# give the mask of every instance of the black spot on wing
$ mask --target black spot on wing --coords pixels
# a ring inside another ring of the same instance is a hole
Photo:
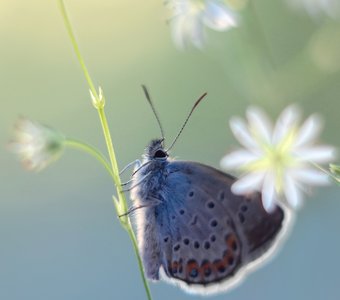
[[[163,265],[167,275],[188,283],[196,283],[204,285],[208,283],[219,282],[235,274],[241,265],[241,243],[235,231],[234,221],[228,208],[230,200],[236,203],[230,193],[230,185],[226,184],[220,173],[216,179],[209,167],[207,174],[196,174],[202,170],[200,164],[198,169],[184,162],[184,166],[176,163],[177,172],[169,174],[168,178],[171,188],[171,200],[166,203],[166,210],[176,217],[173,221],[169,216],[170,240],[168,244],[164,244],[162,251],[164,256]],[[231,243],[233,240],[224,238],[228,234],[232,236],[237,247],[233,247]],[[231,178],[227,175],[225,180],[231,182]]]

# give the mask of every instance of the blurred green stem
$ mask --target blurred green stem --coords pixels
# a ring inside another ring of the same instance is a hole
[[[119,170],[117,162],[109,128],[104,109],[104,105],[100,105],[95,109],[97,109],[102,127],[106,144],[110,158],[112,175],[116,188],[119,201],[118,206],[115,204],[118,215],[127,213],[127,204],[124,193],[122,192],[121,181],[119,174]],[[98,103],[102,101],[95,88],[80,51],[69,19],[67,13],[63,0],[58,0],[59,7],[73,47],[78,60],[80,64],[93,96]],[[146,293],[148,300],[152,299],[150,290],[143,269],[141,258],[138,249],[135,235],[128,215],[120,218],[121,223],[123,227],[128,233],[133,245],[137,258],[140,272]]]
[[[105,157],[99,150],[92,146],[86,143],[73,139],[66,139],[64,142],[65,146],[66,146],[84,151],[96,158],[105,168],[108,172],[112,178],[114,178],[114,174],[106,158]]]
[[[337,170],[340,170],[340,167],[333,164],[330,164],[330,170],[327,170],[325,169],[321,166],[315,163],[311,162],[312,165],[321,171],[326,174],[331,178],[339,185],[340,185],[340,176],[335,172],[334,171],[337,167]]]

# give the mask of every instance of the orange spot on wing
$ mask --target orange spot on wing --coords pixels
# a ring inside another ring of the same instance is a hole
[[[237,239],[235,235],[236,234],[230,234],[226,237],[226,241],[228,248],[228,250],[232,251],[236,251],[238,248],[238,244]]]
[[[210,274],[212,274],[214,270],[214,268],[213,264],[208,261],[204,261],[201,266],[200,271],[201,280],[204,281],[205,281],[205,278],[210,276]]]
[[[186,266],[186,278],[190,278],[190,275],[193,270],[196,269],[198,273],[198,276],[201,272],[201,270],[197,262],[198,261],[192,260],[188,261],[188,262]]]

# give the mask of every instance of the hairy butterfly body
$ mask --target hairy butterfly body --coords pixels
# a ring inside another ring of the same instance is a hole
[[[208,166],[196,162],[171,160],[163,146],[163,139],[152,140],[147,148],[142,165],[134,175],[131,194],[135,207],[141,207],[135,213],[139,248],[142,258],[146,275],[149,279],[157,280],[162,276],[190,291],[204,294],[226,289],[240,280],[250,268],[262,263],[276,247],[286,229],[288,218],[287,212],[278,206],[272,213],[267,213],[262,206],[261,196],[258,192],[243,197],[234,195],[229,189],[236,178]]]

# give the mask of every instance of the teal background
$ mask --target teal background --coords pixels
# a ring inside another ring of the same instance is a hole
[[[150,139],[159,136],[159,129],[140,87],[143,82],[148,86],[165,129],[168,142],[176,135],[194,101],[205,91],[209,95],[196,111],[172,152],[172,156],[201,162],[217,167],[222,156],[237,145],[229,129],[228,119],[235,114],[243,115],[250,102],[261,105],[275,118],[288,103],[297,102],[302,106],[306,115],[317,111],[324,116],[325,124],[322,141],[339,147],[340,85],[340,21],[327,19],[313,20],[306,15],[293,12],[282,1],[259,0],[242,12],[241,28],[224,33],[209,31],[207,47],[203,50],[178,51],[172,42],[162,1],[103,0],[97,1],[70,1],[66,1],[82,52],[95,83],[103,87],[107,101],[106,110],[120,167],[141,156],[144,148]],[[145,295],[130,240],[118,223],[111,198],[114,188],[104,169],[88,155],[68,148],[58,162],[40,173],[24,172],[13,155],[6,150],[12,126],[18,115],[23,115],[57,128],[68,136],[84,140],[106,151],[98,117],[91,104],[87,86],[74,54],[55,1],[34,1],[2,0],[0,4],[0,104],[0,299],[12,300],[31,299],[144,299]],[[339,299],[340,208],[339,189],[334,186],[318,189],[306,197],[306,205],[299,213],[293,232],[275,259],[261,269],[250,275],[240,287],[209,299]],[[172,286],[161,282],[150,286],[155,299],[187,299],[196,298]]]

